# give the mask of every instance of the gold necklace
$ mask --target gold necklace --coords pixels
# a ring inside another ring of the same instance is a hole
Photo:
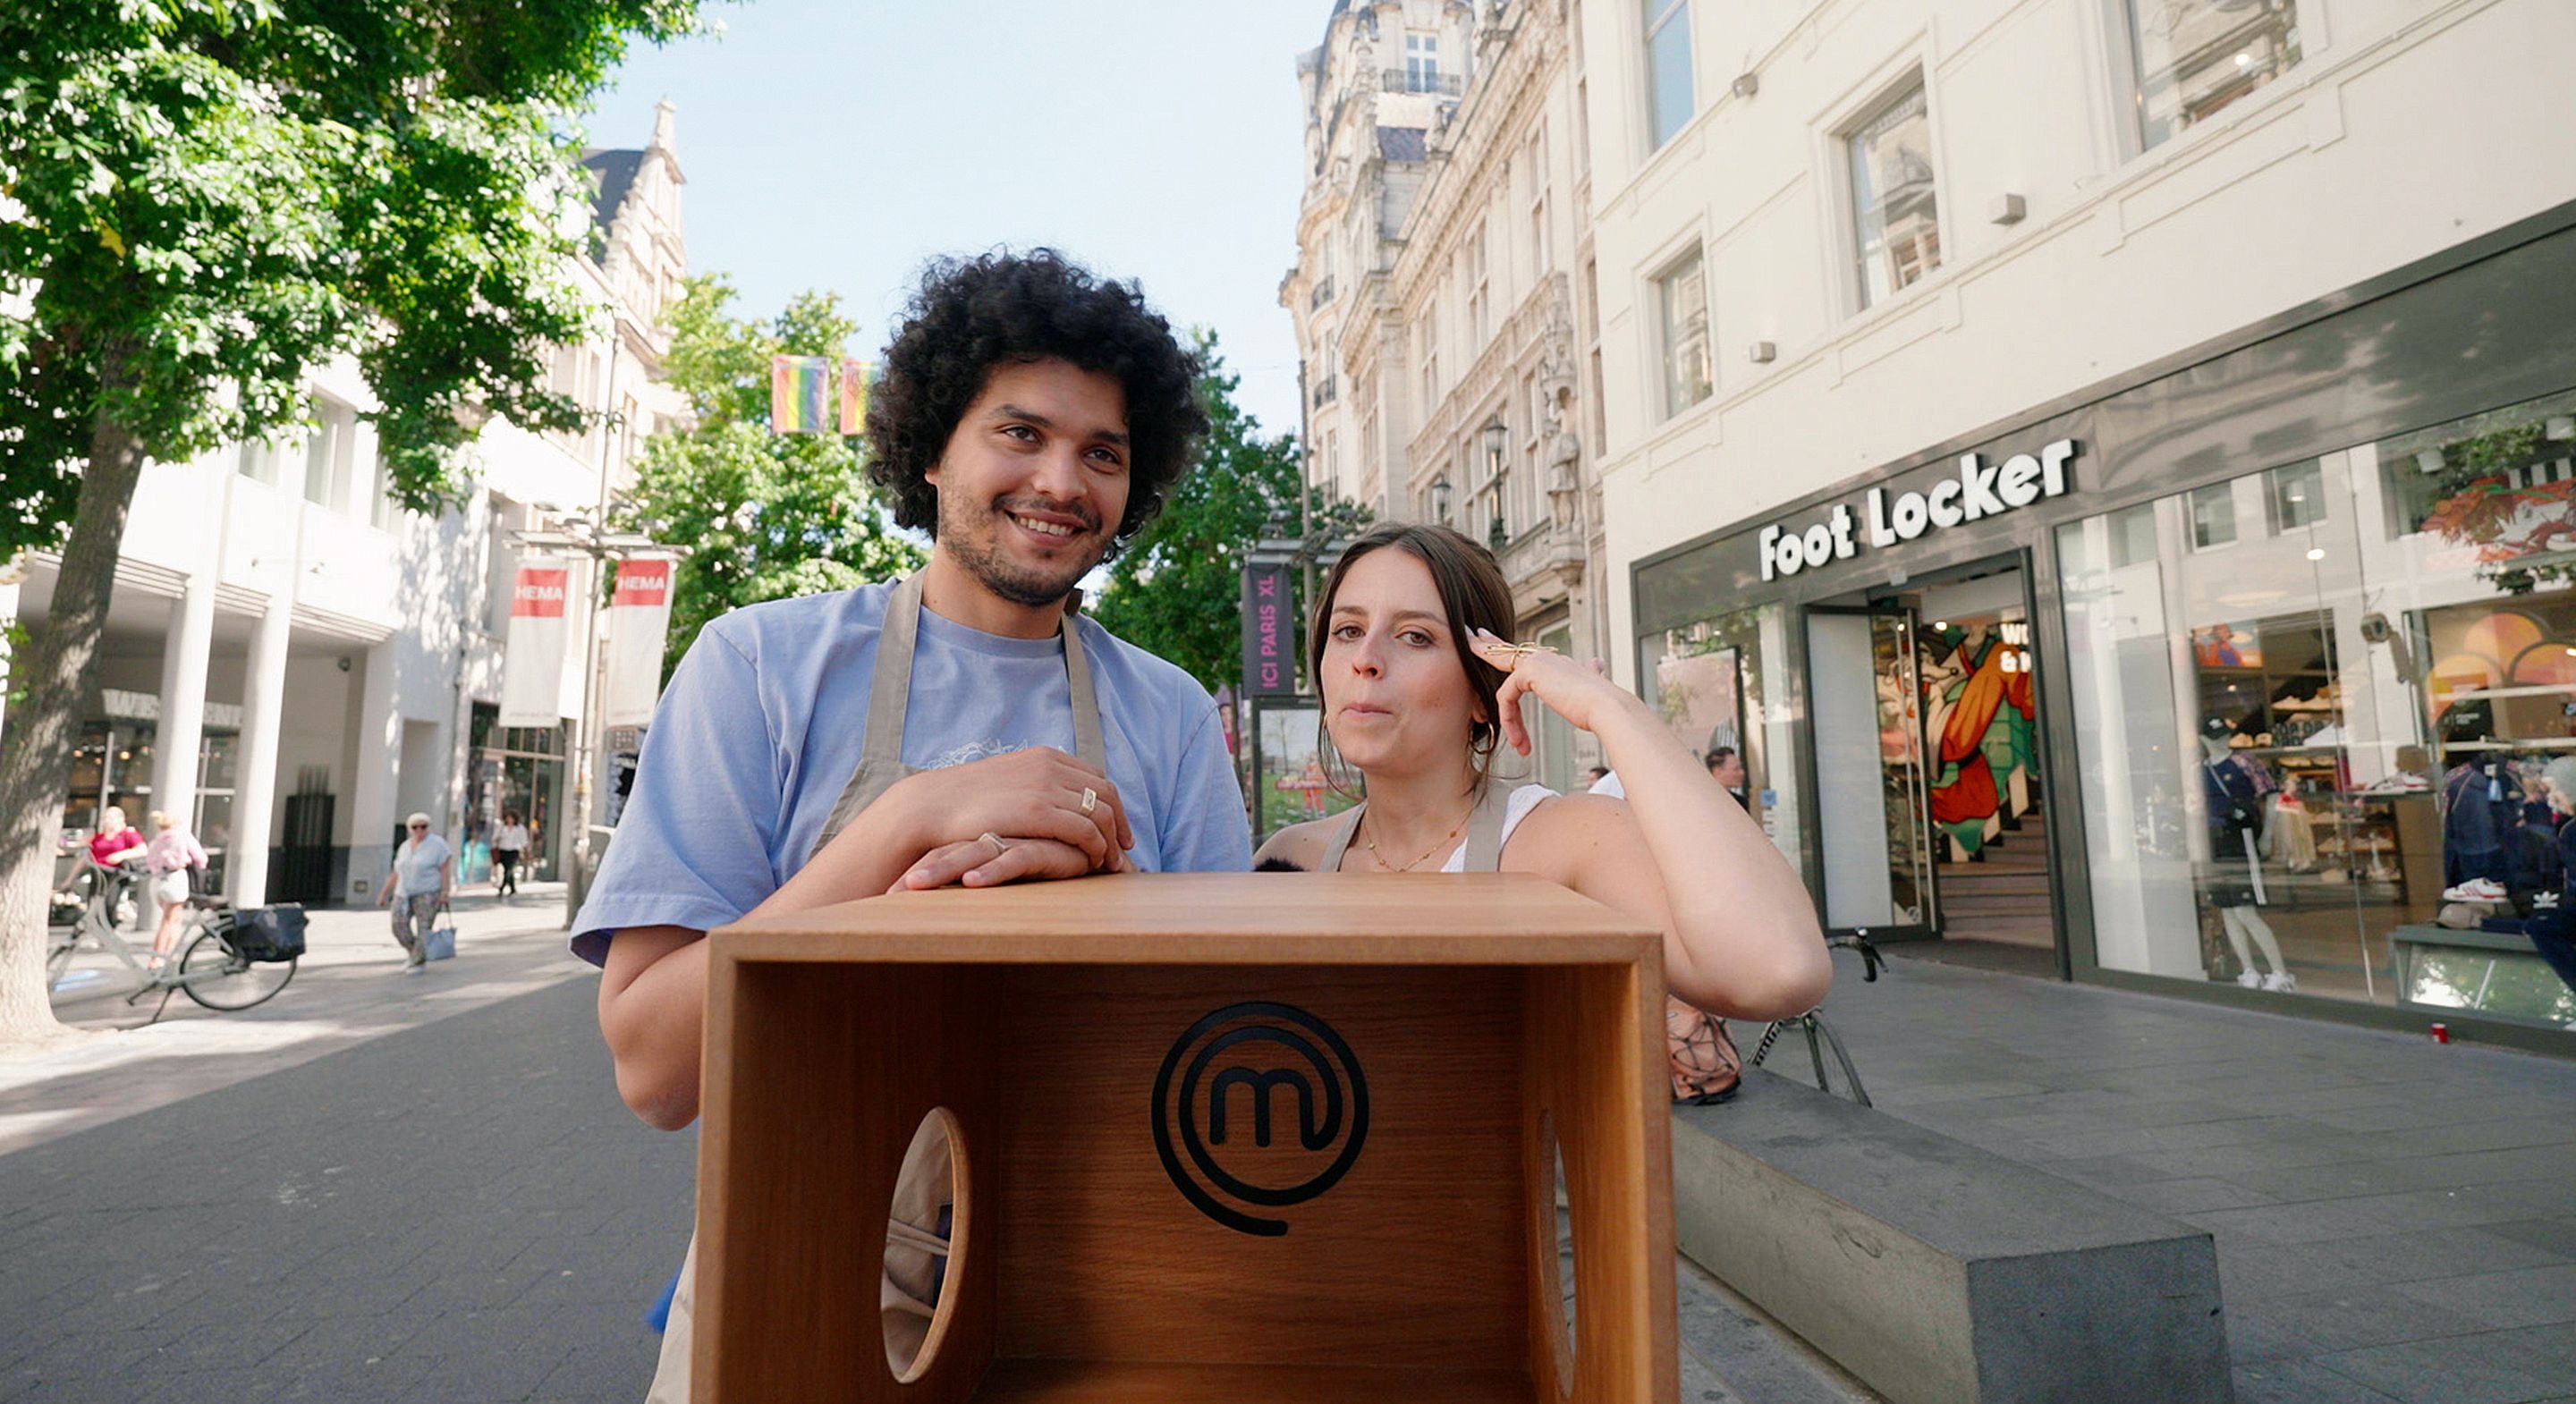
[[[1439,851],[1455,839],[1475,812],[1475,808],[1472,804],[1466,814],[1429,849],[1410,862],[1399,867],[1388,864],[1380,855],[1373,836],[1364,838],[1365,846],[1372,859],[1382,870],[1399,872],[1410,871]]]

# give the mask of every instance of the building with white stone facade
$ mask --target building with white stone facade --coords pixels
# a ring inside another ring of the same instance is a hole
[[[472,447],[470,497],[436,518],[402,511],[387,498],[364,379],[347,363],[321,368],[310,380],[316,428],[289,442],[229,446],[187,463],[149,463],[135,492],[92,693],[85,701],[63,820],[67,853],[114,803],[139,827],[152,809],[178,814],[216,855],[223,892],[237,900],[372,901],[406,813],[422,810],[469,857],[461,878],[478,878],[489,850],[474,843],[501,807],[519,808],[537,831],[539,876],[561,861],[568,841],[567,727],[504,733],[493,724],[516,551],[511,533],[598,512],[631,477],[645,437],[685,408],[659,380],[663,312],[686,270],[672,108],[664,103],[646,148],[589,153],[597,188],[589,240],[568,271],[596,306],[595,334],[557,352],[552,384],[618,421],[579,435],[534,434],[495,420]],[[14,588],[16,617],[31,630],[43,629],[58,560],[38,553]],[[562,664],[562,715],[580,713],[582,669]],[[589,657],[589,612],[570,610],[572,659]]]
[[[2492,794],[2537,793],[2539,766],[2576,742],[2576,594],[2567,590],[2576,425],[2576,135],[2554,67],[2576,48],[2576,6],[2537,0],[1598,0],[1584,9],[1604,434],[1600,469],[1614,666],[1696,743],[1726,735],[1747,750],[1755,808],[1810,880],[1830,928],[2022,948],[2038,970],[2202,998],[2292,1005],[2419,1029],[2428,1007],[2495,1033],[2576,1023],[2576,1000],[2528,948],[2470,952],[2432,918],[2470,876],[2520,882],[2435,794],[2465,774]],[[2494,977],[2426,974],[2445,961],[2505,961]]]
[[[1601,533],[1586,439],[1589,295],[1578,272],[1588,262],[1579,7],[1565,0],[1475,5],[1413,1],[1335,8],[1324,45],[1299,60],[1309,110],[1307,188],[1299,224],[1300,260],[1283,284],[1282,299],[1296,321],[1308,401],[1307,441],[1312,478],[1387,519],[1443,521],[1492,546],[1512,587],[1522,635],[1584,657],[1600,653],[1604,634]],[[1567,788],[1599,756],[1590,738],[1542,717],[1533,762],[1539,779]]]

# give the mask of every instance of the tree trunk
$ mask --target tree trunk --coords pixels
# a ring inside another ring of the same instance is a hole
[[[0,735],[0,1044],[48,1039],[62,1030],[51,1009],[45,973],[48,903],[80,707],[88,691],[107,619],[121,539],[145,455],[134,436],[102,412],[94,424],[90,457],[82,476],[76,510],[46,619],[10,680],[25,689],[25,702],[9,707]],[[102,368],[102,401],[121,390],[121,358],[110,355]]]

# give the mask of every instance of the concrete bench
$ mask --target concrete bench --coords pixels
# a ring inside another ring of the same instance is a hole
[[[2209,1233],[1776,1075],[1748,1067],[1741,1095],[1725,1105],[1674,1109],[1675,1205],[1680,1250],[1896,1404],[2129,1404],[2190,1404],[2233,1399],[2214,1245]]]

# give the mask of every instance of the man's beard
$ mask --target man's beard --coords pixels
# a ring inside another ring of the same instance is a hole
[[[990,539],[1015,528],[1006,515],[1013,502],[1006,498],[979,511],[944,497],[940,501],[937,541],[956,563],[996,597],[1034,609],[1061,602],[1105,553],[1105,543],[1097,539],[1097,522],[1087,510],[1074,513],[1086,519],[1086,530],[1095,534],[1087,558],[1056,571],[1041,573],[1018,567]]]

